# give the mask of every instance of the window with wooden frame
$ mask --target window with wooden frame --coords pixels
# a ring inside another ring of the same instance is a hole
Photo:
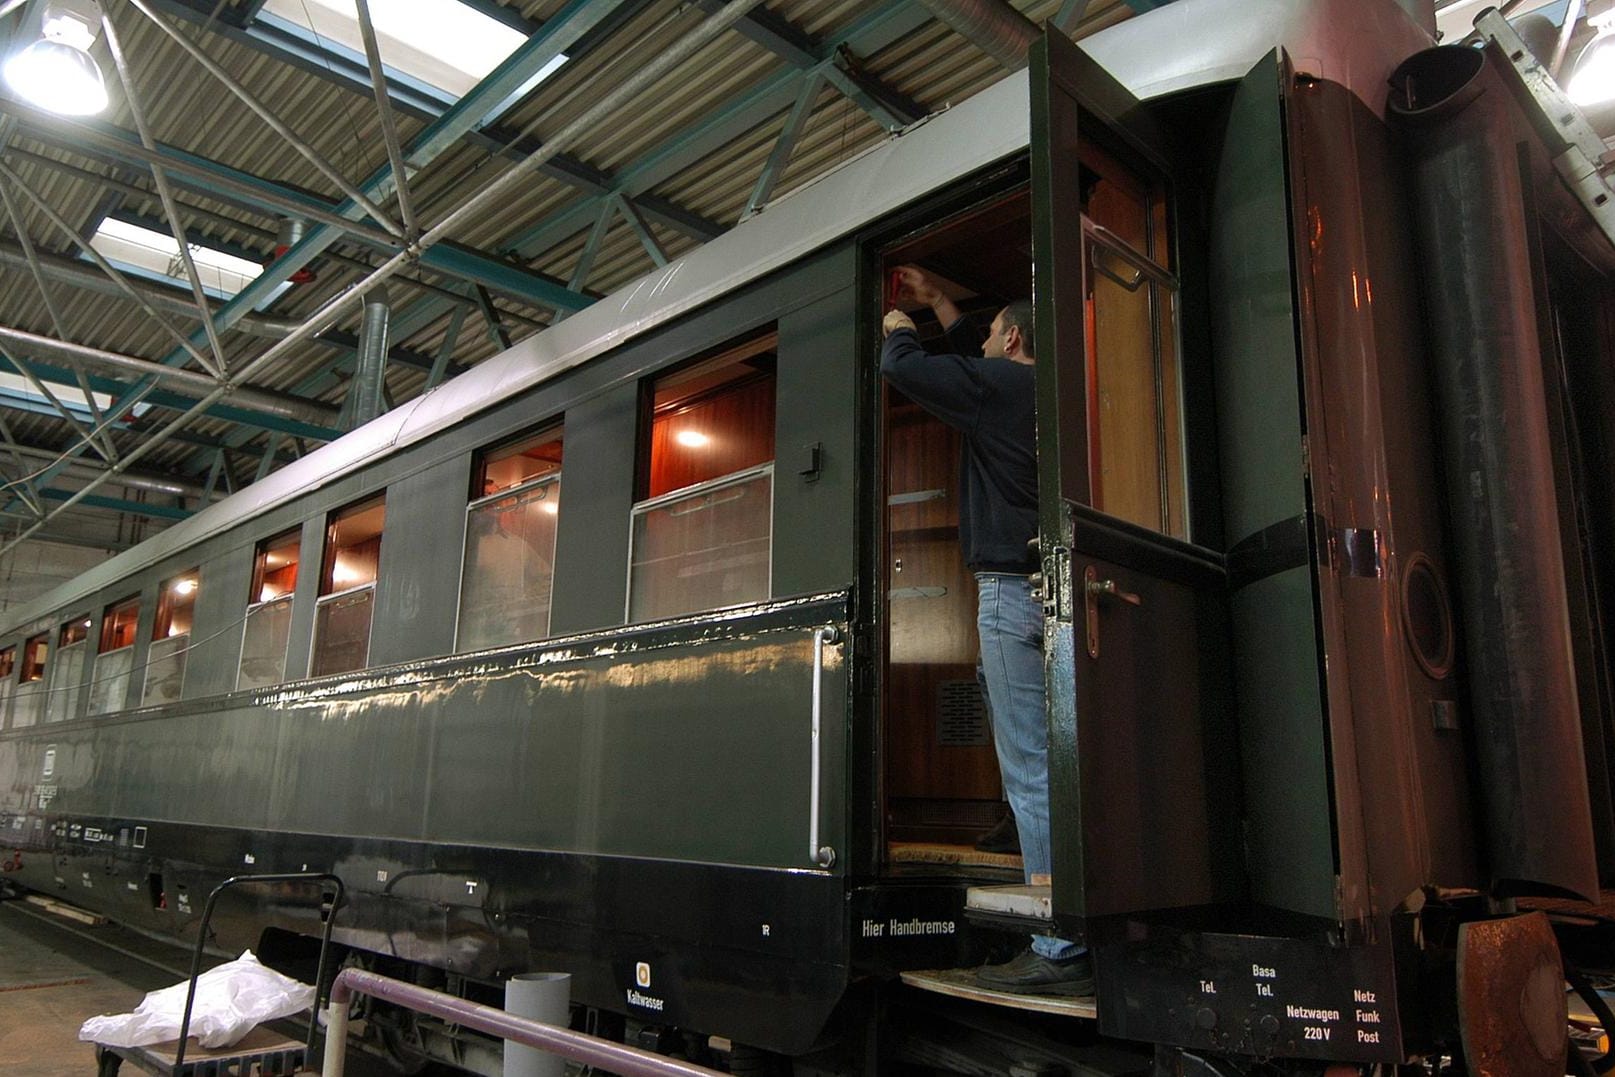
[[[140,610],[140,597],[136,595],[108,605],[103,612],[99,644],[92,676],[88,713],[92,715],[108,713],[124,708],[133,665],[134,647]]]
[[[320,592],[316,612],[310,676],[330,675],[364,668],[368,663],[373,603],[385,518],[385,496],[378,496],[334,513],[329,519],[323,559]]]
[[[200,569],[194,568],[167,579],[161,585],[148,655],[142,694],[142,705],[172,703],[182,698],[185,675],[191,643],[194,609],[200,585]]]
[[[42,713],[45,695],[45,678],[49,648],[49,633],[41,633],[27,639],[22,648],[17,687],[14,694],[11,728],[21,728],[37,724]]]
[[[295,589],[300,557],[301,529],[295,528],[259,542],[256,548],[237,679],[237,689],[259,688],[281,683],[286,679],[286,664]]]
[[[1090,424],[1089,464],[1092,507],[1159,533],[1188,538],[1187,497],[1183,443],[1183,412],[1178,350],[1179,284],[1174,265],[1164,188],[1092,143],[1084,143],[1082,211]]]
[[[93,622],[88,615],[74,618],[61,626],[58,633],[58,644],[55,659],[52,665],[46,715],[46,722],[64,721],[76,717],[83,684],[83,676],[88,650],[87,642]]]
[[[632,518],[627,620],[636,622],[762,600],[770,591],[777,333],[771,330],[656,378],[650,387],[647,430],[642,459],[642,488]]]
[[[561,485],[562,435],[560,427],[551,427],[478,454],[467,513],[455,649],[465,651],[545,638],[549,633],[553,568]]]

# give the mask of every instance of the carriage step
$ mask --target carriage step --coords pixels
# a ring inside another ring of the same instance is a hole
[[[1047,885],[1016,884],[1012,885],[970,887],[966,894],[965,915],[971,922],[982,926],[1018,932],[1025,931],[1035,934],[1047,933],[1052,921],[1051,887]]]
[[[1097,1015],[1095,999],[1091,997],[1015,994],[983,988],[976,984],[974,969],[910,970],[899,975],[903,983],[922,990],[1002,1007],[1094,1020]]]

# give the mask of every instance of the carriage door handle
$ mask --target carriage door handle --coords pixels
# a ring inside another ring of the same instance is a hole
[[[809,859],[822,868],[832,867],[835,861],[835,853],[832,847],[820,844],[821,767],[821,745],[822,682],[824,649],[826,645],[838,642],[839,634],[835,626],[823,626],[814,631],[811,746]]]
[[[1115,599],[1137,607],[1142,605],[1142,599],[1138,594],[1121,590],[1115,579],[1098,580],[1096,568],[1090,564],[1084,571],[1084,591],[1087,637],[1087,650],[1090,658],[1097,658],[1099,651],[1099,602],[1101,598]]]

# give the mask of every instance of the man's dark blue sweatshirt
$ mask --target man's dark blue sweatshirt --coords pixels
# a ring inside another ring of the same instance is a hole
[[[960,476],[960,538],[967,567],[971,570],[1023,574],[1037,571],[1037,560],[1026,545],[1037,533],[1037,476],[1034,366],[1005,359],[985,359],[971,353],[979,351],[963,317],[947,328],[948,344],[964,354],[928,354],[914,331],[901,328],[885,338],[880,369],[888,382],[940,420],[964,434]]]

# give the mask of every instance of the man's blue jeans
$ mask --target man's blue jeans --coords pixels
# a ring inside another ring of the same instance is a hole
[[[1026,877],[1051,874],[1048,746],[1043,659],[1043,615],[1041,605],[1032,598],[1027,576],[978,571],[978,633],[992,719],[991,723],[1002,780],[1016,819]],[[1058,960],[1077,956],[1083,948],[1054,936],[1033,936],[1032,949],[1043,957]]]

